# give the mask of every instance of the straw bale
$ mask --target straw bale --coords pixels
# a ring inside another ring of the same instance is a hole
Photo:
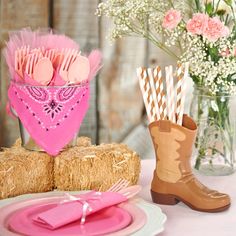
[[[121,178],[129,180],[131,185],[137,183],[140,171],[140,159],[138,155],[123,144],[103,144],[98,146],[80,147],[75,147],[67,150],[67,152],[63,152],[55,158],[54,167],[54,187],[60,190],[71,191],[93,189],[103,191],[107,190],[110,186]]]
[[[30,193],[44,192],[49,191],[53,189],[53,158],[46,154],[42,152],[36,152],[28,151],[23,148],[19,145],[19,141],[12,147],[10,148],[4,148],[2,152],[0,152],[0,199],[16,196],[21,194]]]

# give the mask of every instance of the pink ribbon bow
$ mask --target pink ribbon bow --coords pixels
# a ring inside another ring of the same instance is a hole
[[[83,224],[85,223],[87,214],[92,212],[93,210],[89,202],[92,201],[96,200],[101,200],[101,192],[98,192],[92,191],[91,194],[87,195],[81,195],[80,197],[76,197],[71,195],[67,193],[65,193],[65,194],[68,199],[61,202],[61,204],[68,202],[79,202],[81,203],[83,207],[82,208],[82,215],[80,223]]]

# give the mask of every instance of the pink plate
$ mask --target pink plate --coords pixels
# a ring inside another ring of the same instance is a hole
[[[9,236],[15,236],[20,234],[15,233],[9,229],[8,224],[10,217],[11,217],[22,209],[30,206],[34,205],[35,207],[41,205],[55,204],[61,201],[65,198],[61,193],[57,193],[53,193],[39,194],[34,194],[34,198],[31,198],[27,200],[23,200],[14,198],[14,202],[0,209],[0,235]],[[112,233],[104,234],[111,236],[121,236],[130,235],[135,232],[142,228],[145,224],[147,220],[147,217],[144,211],[134,204],[136,202],[130,201],[118,206],[128,212],[132,217],[132,223],[122,229]]]
[[[97,213],[87,217],[85,225],[81,225],[79,221],[72,223],[55,230],[52,230],[41,227],[33,222],[33,219],[39,214],[53,208],[58,204],[47,204],[45,205],[36,205],[26,207],[21,209],[10,216],[7,222],[11,231],[25,235],[40,236],[72,236],[87,235],[91,236],[100,235],[105,235],[103,234],[114,232],[123,228],[130,224],[132,218],[128,212],[123,209],[114,206],[103,210]]]
[[[119,231],[106,235],[107,236],[129,236],[132,234],[136,232],[144,226],[147,222],[147,217],[144,211],[132,203],[123,203],[119,205],[119,206],[128,211],[131,215],[133,219],[132,218],[132,223],[128,226],[124,228]]]

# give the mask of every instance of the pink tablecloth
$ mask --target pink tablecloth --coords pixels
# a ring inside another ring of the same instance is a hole
[[[163,211],[167,216],[167,221],[165,224],[165,231],[159,235],[164,236],[236,236],[236,174],[228,176],[218,177],[212,177],[196,174],[199,180],[209,187],[227,193],[231,196],[232,202],[231,208],[225,212],[219,213],[203,213],[192,210],[182,203],[180,203],[174,206],[159,205]],[[155,167],[155,160],[142,160],[142,170],[141,174],[140,183],[143,187],[143,189],[140,195],[143,198],[151,202],[150,191],[150,185],[153,171]]]

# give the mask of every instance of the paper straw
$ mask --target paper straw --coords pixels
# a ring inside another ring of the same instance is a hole
[[[145,72],[145,68],[138,68],[137,71],[137,75],[139,79],[140,88],[142,93],[143,99],[145,106],[149,122],[153,122],[154,121],[153,106],[150,95],[151,93],[150,89],[148,89],[148,85],[144,83],[147,76],[147,74]]]
[[[147,95],[144,88],[143,77],[142,79],[143,74],[143,70],[142,68],[138,68],[137,71],[137,75],[139,79],[140,88],[141,90],[143,99],[145,106],[148,118],[148,119],[151,123],[152,119],[151,110],[148,102]]]
[[[160,118],[161,120],[166,119],[167,119],[167,111],[165,95],[164,90],[163,81],[162,77],[161,68],[159,66],[154,69],[154,78],[156,90],[158,106],[159,108]]]
[[[153,69],[149,68],[148,71],[149,80],[151,88],[152,96],[154,103],[156,114],[158,120],[160,119],[160,115],[157,99],[157,93],[155,84],[157,83],[157,80],[154,79],[153,73]]]
[[[179,64],[177,68],[177,83],[176,90],[177,94],[176,109],[177,119],[177,123],[178,125],[182,125],[182,122],[181,117],[179,117],[180,112],[181,108],[182,92],[183,92],[182,89],[183,79],[184,75],[183,68],[181,64]]]
[[[155,107],[152,95],[152,92],[150,86],[149,75],[148,77],[147,69],[145,68],[143,68],[142,72],[142,76],[143,80],[142,80],[144,84],[144,90],[146,91],[147,95],[147,100],[150,107],[151,115],[153,120],[157,120],[157,115],[155,114],[157,114],[155,110]]]
[[[184,66],[184,76],[182,80],[183,80],[182,82],[182,86],[181,99],[180,112],[178,116],[179,117],[178,121],[179,119],[179,125],[182,125],[183,119],[184,107],[186,94],[187,80],[189,76],[189,63],[185,63]]]
[[[175,93],[173,83],[173,67],[171,66],[167,67],[166,68],[166,82],[167,100],[167,109],[169,120],[173,122],[174,123],[176,123],[175,112]]]
[[[171,101],[170,99],[171,105],[171,117],[173,118],[171,118],[173,123],[176,123],[176,113],[174,112],[176,112],[175,108],[176,110],[175,95],[174,83],[173,72],[173,68],[172,66],[168,67],[170,68],[170,73],[169,75],[171,88],[170,92],[171,90]]]

